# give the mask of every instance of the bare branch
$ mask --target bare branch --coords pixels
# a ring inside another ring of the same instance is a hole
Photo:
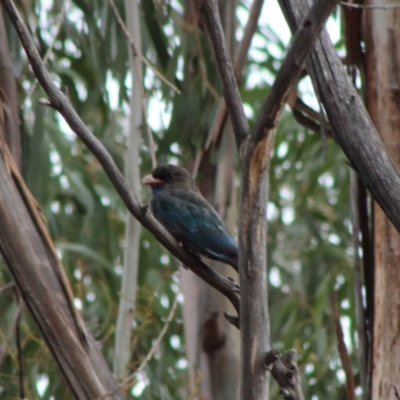
[[[152,215],[147,208],[137,201],[111,156],[104,147],[86,126],[73,108],[68,99],[54,84],[49,73],[43,63],[26,26],[14,4],[11,0],[1,0],[19,36],[35,75],[48,96],[51,106],[62,115],[70,127],[99,161],[130,213],[164,245],[170,252],[195,273],[213,287],[229,298],[239,314],[239,297],[235,289],[235,285],[227,279],[210,268],[198,258],[181,247],[177,242]]]
[[[13,288],[15,284],[14,282],[8,282],[10,283],[3,285],[5,286],[0,287],[0,293],[1,293],[10,289],[11,288]]]
[[[233,69],[237,80],[240,81],[242,76],[242,72],[244,65],[247,60],[247,56],[251,43],[252,39],[257,28],[258,24],[259,17],[265,0],[254,0],[252,4],[246,26],[245,27],[242,39],[236,50],[234,58],[234,65]]]
[[[354,379],[351,365],[351,361],[346,345],[344,341],[344,336],[342,326],[341,327],[339,308],[336,293],[333,293],[331,301],[336,335],[338,343],[338,351],[342,366],[345,372],[346,378],[346,384],[347,400],[355,400],[356,398],[354,389],[355,389]]]
[[[153,134],[148,123],[147,116],[147,102],[142,82],[142,69],[139,64],[136,56],[138,55],[145,64],[163,81],[167,84],[174,90],[180,93],[180,91],[173,85],[166,80],[145,58],[137,48],[134,43],[132,36],[130,34],[128,29],[124,23],[113,0],[109,0],[111,6],[114,12],[114,14],[126,37],[129,43],[132,52],[132,56],[134,67],[135,76],[137,84],[140,94],[140,98],[149,142],[149,147],[151,158],[153,168],[156,168],[157,164],[155,152],[155,144]]]
[[[61,29],[62,24],[65,14],[67,7],[67,3],[66,1],[63,5],[59,15],[57,19],[57,23],[56,25],[55,32],[50,43],[44,56],[43,59],[44,64],[47,64],[47,62],[53,51],[54,45],[57,39]],[[30,99],[32,95],[35,91],[37,87],[37,81],[35,81],[29,90],[26,96],[25,97],[24,102],[25,102]]]
[[[14,318],[9,329],[7,336],[2,338],[2,342],[3,342],[0,346],[0,367],[3,362],[9,343],[15,335],[16,327],[18,323],[22,309],[22,305],[23,305],[22,301],[19,301],[16,309]],[[3,333],[0,333],[0,337],[3,336]],[[3,288],[7,286],[6,284]],[[13,284],[14,286],[14,282],[12,282]]]
[[[112,8],[116,18],[128,41],[134,57],[138,56],[145,65],[168,86],[177,93],[179,94],[181,93],[179,89],[165,78],[143,55],[138,49],[135,45],[135,43],[126,26],[115,5],[114,0],[108,0]]]
[[[265,374],[263,355],[270,350],[269,320],[268,309],[268,288],[266,280],[266,212],[265,208],[268,201],[268,171],[277,122],[291,89],[297,81],[302,71],[303,65],[325,21],[337,0],[318,0],[312,7],[299,32],[295,37],[262,110],[261,115],[257,123],[250,143],[242,160],[242,190],[239,235],[239,265],[241,289],[241,316],[240,323],[242,343],[242,398],[253,400],[266,397],[268,378]]]
[[[16,290],[16,295],[18,303],[18,308],[19,312],[17,314],[15,332],[16,345],[18,357],[18,367],[19,383],[19,387],[20,399],[25,399],[24,382],[24,377],[23,358],[21,342],[21,335],[20,328],[21,318],[22,298],[17,288]]]
[[[396,228],[400,233],[400,190],[400,176],[385,148],[359,96],[346,73],[341,61],[326,32],[322,32],[319,40],[307,63],[307,68],[314,85],[321,94],[321,100],[328,115],[335,137],[336,141],[348,158],[352,166],[380,206]],[[304,14],[308,8],[308,3],[304,0],[279,0],[280,5],[291,30],[295,32]]]
[[[174,301],[171,307],[170,311],[163,327],[155,341],[152,347],[133,375],[126,378],[126,382],[131,381],[135,374],[141,372],[145,367],[148,362],[153,356],[155,352],[159,347],[162,340],[165,335],[178,307],[178,299],[180,294],[179,290],[176,294]]]
[[[136,374],[141,373],[158,349],[160,345],[162,340],[167,332],[170,324],[174,316],[178,306],[178,298],[181,293],[178,291],[175,296],[174,301],[172,305],[169,313],[163,327],[154,342],[150,350],[145,357],[139,366],[135,371],[135,372],[125,378],[118,386],[118,387],[126,390],[131,381],[135,378]],[[106,396],[111,395],[115,392],[111,391],[95,400],[103,400]]]
[[[307,58],[314,46],[314,44],[320,33],[324,23],[332,11],[338,0],[324,0],[322,1],[316,1],[311,8],[296,34],[279,71],[265,103],[261,111],[261,115],[256,124],[253,139],[254,143],[260,142],[268,134],[270,130],[276,127],[278,120],[290,91],[297,82],[301,74]]]
[[[208,32],[213,47],[218,70],[222,84],[222,89],[228,108],[229,115],[231,119],[236,141],[237,148],[240,149],[242,142],[249,134],[249,127],[245,115],[234,72],[228,51],[226,47],[224,35],[219,15],[217,4],[215,0],[202,0],[201,5],[202,17]]]
[[[362,270],[359,249],[361,244],[360,241],[360,234],[361,230],[360,223],[360,212],[359,208],[361,199],[360,198],[360,191],[359,189],[362,184],[354,171],[350,170],[350,195],[352,226],[352,231],[354,251],[354,265],[353,270],[355,311],[357,335],[358,337],[358,351],[360,366],[360,382],[364,392],[368,390],[369,384],[368,385],[369,377],[368,370],[369,348],[368,331],[366,321],[366,313],[363,304],[363,290],[364,284],[362,274]]]
[[[243,68],[247,60],[247,56],[250,46],[253,37],[258,25],[258,21],[264,1],[265,0],[254,0],[251,7],[248,20],[244,30],[244,34],[235,54],[233,70],[238,83],[241,81]],[[223,99],[220,104],[217,111],[208,136],[204,149],[196,166],[200,165],[205,154],[207,154],[213,143],[217,142],[222,132],[227,119],[227,106],[225,100]],[[193,174],[196,175],[197,169],[195,167]]]

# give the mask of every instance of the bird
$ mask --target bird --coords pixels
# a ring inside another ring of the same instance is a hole
[[[185,169],[178,166],[167,164],[163,164],[156,167],[150,175],[145,176],[142,180],[142,185],[149,185],[152,190],[152,197],[150,203],[150,209],[154,216],[185,249],[192,253],[231,265],[238,272],[238,246],[235,240],[218,214],[202,195],[191,175]]]

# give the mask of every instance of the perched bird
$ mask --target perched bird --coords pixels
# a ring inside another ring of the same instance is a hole
[[[218,214],[201,194],[194,180],[186,170],[180,167],[172,165],[159,165],[151,174],[144,177],[142,181],[142,185],[150,185],[153,195],[150,203],[150,207],[155,218],[190,252],[231,265],[238,272],[238,246],[234,239],[228,231],[224,223]]]

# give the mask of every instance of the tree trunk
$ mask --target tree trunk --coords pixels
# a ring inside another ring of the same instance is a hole
[[[199,389],[202,395],[213,400],[237,399],[239,395],[239,355],[240,344],[239,331],[225,319],[224,312],[234,314],[233,308],[227,298],[200,279],[190,271],[182,271],[182,289],[185,296],[184,311],[186,345],[188,358],[191,365],[191,387]],[[235,200],[236,192],[234,185],[234,168],[233,164],[234,140],[232,133],[227,129],[224,135],[225,139],[223,142],[224,154],[216,168],[216,174],[205,172],[203,181],[199,182],[202,192],[215,207],[226,222],[229,230],[233,233],[236,221],[237,207]],[[231,276],[237,279],[237,275],[231,267],[207,260],[209,265],[225,276]],[[213,166],[208,167],[214,170]]]
[[[400,390],[400,337],[398,333],[400,324],[400,276],[399,272],[400,258],[400,235],[379,206],[375,203],[374,224],[375,270],[373,342],[372,353],[372,396],[374,400],[395,398],[394,387]],[[400,9],[391,9],[389,10],[375,10],[366,13],[366,104],[372,119],[395,165],[399,170],[400,164],[400,34]],[[390,0],[385,0],[380,5],[390,4]],[[366,4],[375,4],[369,0]]]
[[[139,221],[129,214],[125,231],[124,254],[124,266],[121,284],[121,291],[115,339],[115,350],[114,371],[119,380],[123,380],[128,374],[128,369],[131,353],[132,331],[136,298],[141,228]],[[125,159],[125,177],[132,190],[137,195],[137,200],[141,202],[140,163],[140,150],[143,114],[140,89],[142,74],[142,60],[134,60],[129,43],[129,60],[132,84],[132,90],[130,100],[130,108],[129,129]],[[125,4],[127,27],[135,43],[136,48],[141,52],[141,40],[139,10],[138,2],[126,0]]]
[[[183,270],[181,285],[185,298],[183,309],[185,324],[185,336],[188,360],[191,366],[190,371],[191,390],[199,390],[202,395],[212,400],[239,399],[239,389],[240,341],[239,331],[225,319],[224,312],[234,314],[232,305],[227,298],[189,271]],[[203,170],[203,179],[199,184],[203,194],[216,209],[225,221],[232,234],[236,225],[237,213],[236,197],[234,164],[235,144],[231,126],[229,123],[223,133],[222,153],[216,168],[208,163]],[[218,1],[226,40],[229,50],[233,55],[235,46],[234,34],[236,25],[236,0]],[[238,280],[237,274],[229,266],[207,260],[207,264],[225,276],[231,276]],[[196,15],[199,11],[197,5],[187,1],[186,12],[186,18],[196,20]]]

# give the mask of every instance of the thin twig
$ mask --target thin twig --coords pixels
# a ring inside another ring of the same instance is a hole
[[[166,84],[177,93],[181,94],[180,90],[159,72],[143,55],[137,48],[130,34],[128,29],[123,21],[113,0],[109,0],[110,4],[112,7],[117,20],[121,27],[124,33],[128,40],[133,53],[134,57],[138,56],[147,67]]]
[[[393,386],[395,395],[398,400],[400,400],[400,396],[396,386]]]
[[[163,327],[154,342],[151,348],[135,372],[130,375],[123,380],[113,391],[106,393],[95,400],[103,400],[106,396],[111,395],[119,388],[126,388],[135,377],[139,373],[143,371],[147,364],[151,359],[159,347],[164,337],[168,330],[170,324],[174,317],[178,304],[178,298],[181,293],[178,291],[175,296],[174,300],[169,313]]]
[[[264,0],[254,0],[251,7],[246,25],[244,29],[243,36],[239,44],[235,53],[234,60],[234,67],[233,67],[236,78],[240,81],[242,76],[242,72],[244,65],[247,60],[247,55],[255,32],[258,26],[258,22],[264,2]]]
[[[209,267],[194,255],[183,248],[179,244],[153,216],[148,209],[137,201],[111,156],[105,148],[82,121],[64,94],[57,88],[43,63],[27,28],[12,0],[1,0],[19,36],[33,70],[39,82],[48,96],[50,105],[62,115],[69,126],[98,160],[129,211],[139,222],[155,236],[157,240],[185,265],[186,265],[197,275],[228,298],[239,314],[239,297],[236,285]]]
[[[338,300],[336,294],[334,293],[331,300],[336,335],[338,343],[338,351],[342,366],[346,376],[346,382],[347,400],[356,400],[354,389],[355,389],[354,378],[351,365],[351,361],[346,345],[344,341],[344,336],[342,326],[340,320],[340,315],[339,311]]]
[[[220,76],[224,97],[228,107],[229,116],[230,116],[237,146],[239,150],[242,143],[249,134],[249,126],[244,111],[235,75],[227,48],[226,49],[224,34],[219,16],[218,7],[215,0],[204,0],[201,7],[202,17],[208,32],[208,35],[212,43],[218,71]]]
[[[45,63],[46,65],[49,58],[53,51],[54,45],[58,36],[60,32],[64,16],[67,8],[68,2],[65,2],[62,7],[61,11],[58,17],[56,27],[55,33],[47,50],[43,58],[44,65]],[[35,81],[28,92],[24,100],[24,102],[25,102],[30,99],[32,95],[36,89],[38,83],[39,82]]]
[[[368,372],[368,342],[366,326],[366,316],[365,309],[363,305],[363,294],[362,294],[364,285],[362,275],[361,261],[359,253],[360,243],[360,224],[359,201],[358,178],[356,172],[350,169],[350,195],[353,243],[354,251],[354,266],[353,270],[354,280],[355,307],[356,325],[359,345],[358,348],[358,354],[360,365],[360,378],[361,386],[364,393],[367,389],[368,375],[367,370]]]
[[[1,293],[9,289],[14,287],[15,283],[16,282],[8,282],[10,283],[3,285],[5,286],[0,287],[0,293]]]
[[[251,43],[253,37],[258,25],[258,22],[264,0],[254,0],[252,4],[247,22],[244,31],[242,39],[237,48],[234,59],[234,64],[233,68],[237,81],[240,82],[242,77],[243,68],[247,60],[247,56]],[[228,112],[225,100],[222,99],[215,116],[211,127],[209,133],[204,150],[200,156],[198,161],[197,166],[201,164],[202,159],[209,150],[212,144],[218,141],[218,139],[223,130],[223,128],[227,119],[227,112]],[[194,176],[197,172],[197,168],[194,172]]]
[[[21,342],[20,321],[21,317],[21,313],[20,311],[17,313],[15,334],[16,340],[16,344],[18,359],[19,381],[19,385],[20,399],[25,399],[24,382],[23,356]],[[18,302],[18,309],[20,310],[22,307],[22,299],[21,295],[16,288],[16,295]]]
[[[140,70],[136,56],[138,55],[145,64],[149,66],[150,69],[174,90],[180,93],[178,89],[166,80],[144,57],[141,53],[136,47],[128,29],[124,23],[113,0],[109,0],[110,4],[113,9],[116,18],[129,42],[132,53],[132,56],[135,68],[135,76],[136,80],[139,90],[141,99],[143,115],[144,115],[145,123],[149,141],[149,147],[152,163],[152,167],[156,169],[157,163],[155,153],[155,145],[154,138],[147,119],[147,102],[142,83],[142,77],[139,71]]]
[[[7,336],[0,347],[0,365],[2,364],[9,342],[11,341],[15,334],[16,328],[22,309],[22,302],[23,301],[19,302],[16,310],[15,313],[14,319],[12,323],[8,332]]]
[[[179,295],[182,294],[178,291],[175,296],[174,301],[171,307],[170,311],[163,327],[155,341],[152,347],[137,369],[133,374],[129,376],[125,379],[126,383],[127,383],[133,379],[135,375],[143,370],[156,351],[159,347],[161,342],[165,335],[174,316],[177,309]]]

